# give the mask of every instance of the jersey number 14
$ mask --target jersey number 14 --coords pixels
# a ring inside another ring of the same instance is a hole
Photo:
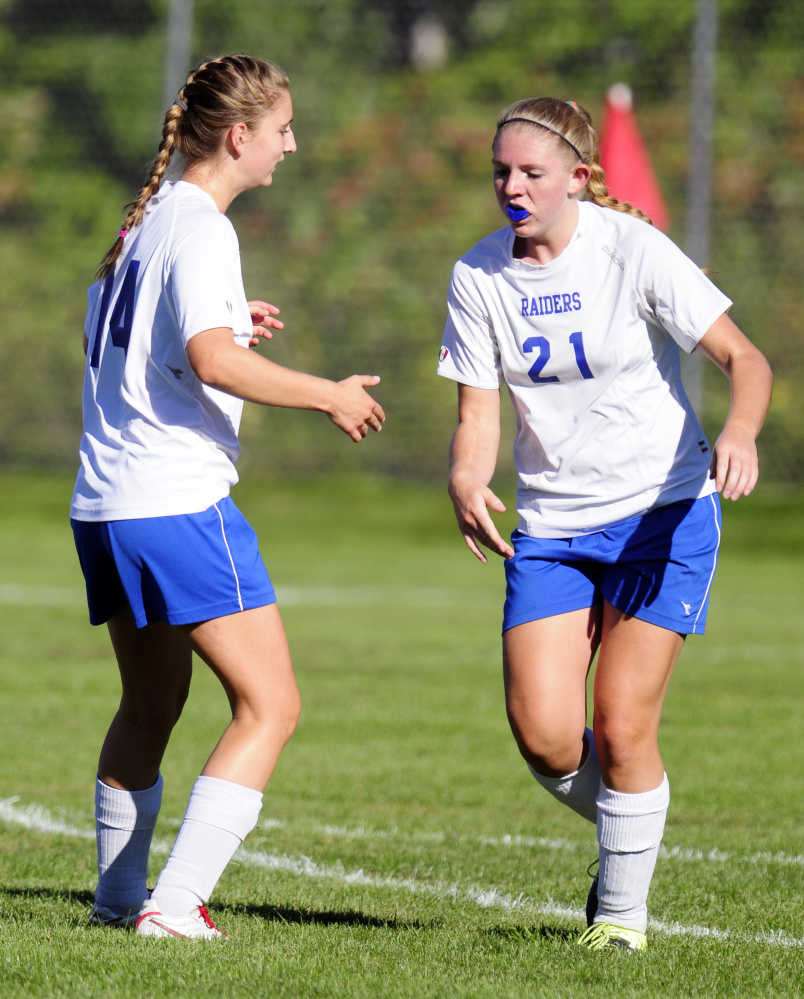
[[[140,261],[132,260],[128,266],[113,310],[109,319],[109,329],[113,345],[122,349],[127,354],[133,322],[136,282]],[[110,304],[114,282],[114,274],[109,274],[104,281],[101,302],[90,361],[92,368],[99,368],[102,333]]]

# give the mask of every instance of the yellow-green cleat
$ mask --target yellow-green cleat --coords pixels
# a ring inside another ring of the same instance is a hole
[[[586,947],[590,950],[598,950],[613,947],[635,952],[647,950],[647,939],[645,933],[633,929],[620,927],[604,922],[595,922],[579,937],[578,944]]]

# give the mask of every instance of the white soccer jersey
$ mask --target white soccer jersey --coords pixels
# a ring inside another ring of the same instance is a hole
[[[515,459],[519,477],[517,496],[520,531],[535,537],[573,537],[645,512],[655,506],[706,495],[715,488],[707,473],[712,454],[681,383],[679,345],[689,352],[731,302],[672,241],[650,225],[631,216],[587,202],[579,202],[579,222],[571,242],[557,258],[545,265],[529,264],[512,256],[514,233],[507,227],[484,239],[454,266],[438,373],[468,386],[495,390],[507,383],[516,413]]]
[[[237,236],[229,220],[218,210],[212,197],[194,184],[166,182],[148,204],[144,222],[128,236],[113,275],[89,288],[85,331],[89,342],[83,398],[84,433],[80,448],[81,464],[72,501],[71,517],[84,521],[128,519],[199,512],[225,496],[237,478],[234,464],[239,455],[238,432],[243,403],[239,399],[204,385],[193,373],[184,349],[192,336],[210,328],[231,327],[236,342],[247,348],[253,327],[242,282]]]

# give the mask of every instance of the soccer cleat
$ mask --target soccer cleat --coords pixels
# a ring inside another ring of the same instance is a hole
[[[596,922],[585,931],[578,940],[578,944],[586,947],[590,950],[599,950],[614,947],[634,952],[647,950],[647,939],[645,933],[633,929],[620,927],[604,922]]]
[[[134,926],[138,918],[138,913],[130,911],[124,914],[111,908],[94,903],[91,908],[88,918],[90,925],[101,926],[109,926],[128,929]]]
[[[587,874],[593,878],[588,894],[585,909],[587,927],[592,927],[598,906],[598,894],[599,876],[596,870],[593,875],[593,870],[600,864],[597,858],[587,867]]]
[[[596,914],[598,906],[598,876],[595,876],[590,887],[586,902],[585,911],[587,927],[591,927],[594,923],[594,918]]]
[[[216,927],[212,921],[205,906],[198,906],[185,916],[164,915],[159,911],[158,902],[152,898],[141,909],[136,922],[136,933],[140,936],[209,939],[223,939],[228,935]]]

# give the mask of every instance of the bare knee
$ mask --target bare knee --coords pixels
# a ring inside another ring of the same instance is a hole
[[[143,732],[156,739],[166,740],[180,718],[188,696],[190,684],[188,680],[170,694],[164,694],[160,698],[146,701],[123,694],[117,715],[118,719],[128,726]]]
[[[246,725],[252,730],[257,738],[267,738],[272,742],[278,742],[283,746],[289,741],[296,729],[301,711],[301,703],[298,691],[294,689],[293,693],[289,691],[281,697],[275,697],[256,702],[241,700],[235,705],[233,712],[233,720]]]
[[[168,706],[168,714],[173,719],[172,723],[174,727],[180,718],[189,695],[191,680],[191,675],[188,675],[186,679],[177,688]]]
[[[539,724],[522,724],[522,718],[509,710],[509,722],[520,753],[527,763],[539,773],[548,776],[561,776],[576,771],[580,766],[584,747],[583,740],[583,726],[576,732],[576,726],[551,725],[546,722]]]
[[[295,696],[288,699],[287,703],[284,705],[283,716],[281,723],[282,729],[285,733],[283,745],[287,743],[293,735],[297,727],[301,712],[301,700],[297,690]]]
[[[609,719],[604,724],[595,724],[595,736],[604,776],[615,773],[626,774],[641,766],[646,756],[658,751],[656,735],[652,728],[639,725],[629,718]]]

